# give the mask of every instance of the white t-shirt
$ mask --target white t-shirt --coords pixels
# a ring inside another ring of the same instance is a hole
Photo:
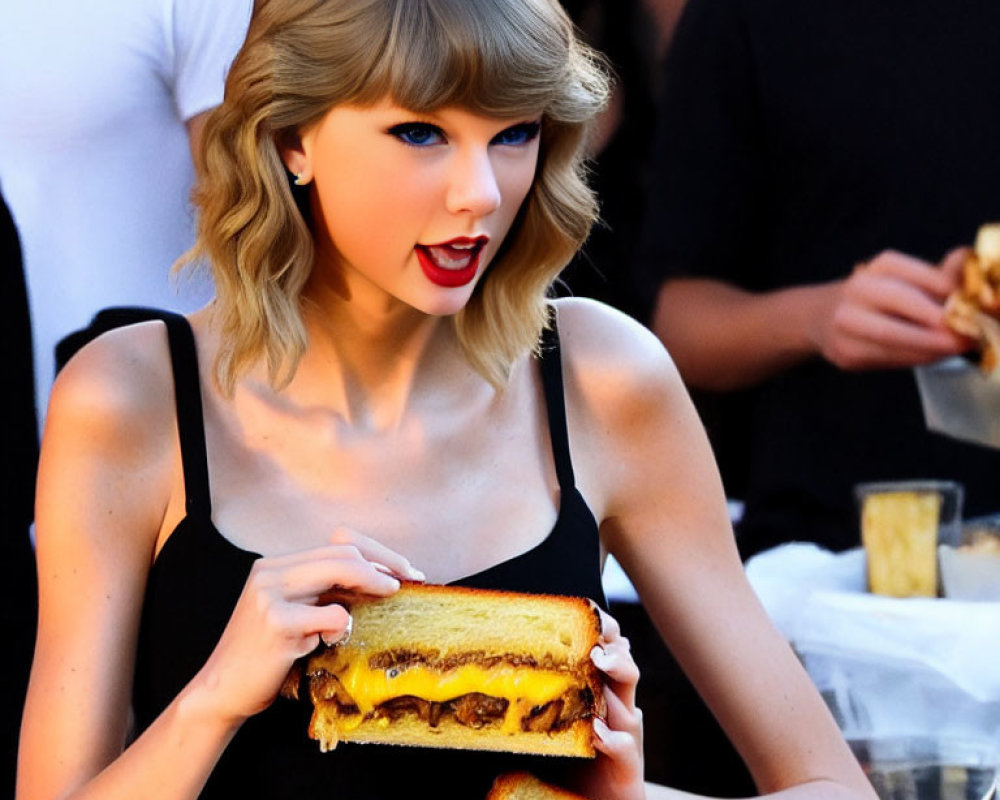
[[[112,305],[144,305],[186,311],[202,305],[211,295],[209,280],[171,282],[169,267],[193,242],[193,213],[189,198],[193,172],[185,121],[221,102],[225,75],[246,33],[252,0],[1,0],[0,5],[0,187],[15,220],[21,240],[33,328],[37,406],[42,420],[54,374],[54,346],[65,334],[85,326],[97,310]]]

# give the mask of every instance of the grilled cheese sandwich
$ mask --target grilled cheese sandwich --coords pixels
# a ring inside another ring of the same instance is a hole
[[[588,600],[574,598],[405,583],[393,597],[362,601],[352,606],[353,632],[347,643],[321,648],[300,665],[314,709],[309,732],[325,752],[341,741],[368,742],[580,756],[594,756],[590,720],[603,712],[600,676],[589,657],[600,636],[600,617]]]

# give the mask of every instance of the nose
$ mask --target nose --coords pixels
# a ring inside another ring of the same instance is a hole
[[[476,216],[486,216],[499,208],[502,200],[500,188],[495,169],[487,149],[477,149],[457,154],[450,181],[447,200],[448,210],[452,213],[470,213]]]

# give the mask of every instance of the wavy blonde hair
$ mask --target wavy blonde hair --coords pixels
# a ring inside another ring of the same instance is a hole
[[[465,308],[450,318],[469,363],[495,386],[505,385],[513,361],[535,347],[548,316],[547,300],[550,284],[584,241],[597,216],[597,203],[585,180],[584,146],[591,121],[606,103],[610,80],[601,58],[577,40],[572,24],[556,0],[256,0],[247,40],[230,69],[224,100],[206,122],[201,155],[203,172],[193,198],[200,211],[196,244],[181,263],[207,259],[212,269],[223,336],[215,367],[220,386],[230,394],[240,375],[263,360],[272,384],[280,388],[292,378],[307,343],[299,299],[315,259],[312,235],[291,187],[277,146],[283,137],[320,120],[331,107],[345,102],[368,106],[386,98],[418,114],[454,105],[484,115],[510,117],[542,111],[538,166],[534,183],[504,243]]]

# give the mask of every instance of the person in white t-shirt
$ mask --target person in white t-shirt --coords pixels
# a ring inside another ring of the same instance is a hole
[[[189,311],[203,304],[211,294],[208,285],[172,285],[169,275],[171,264],[193,243],[193,214],[189,201],[193,170],[189,136],[197,134],[204,112],[221,102],[226,72],[245,36],[252,0],[6,0],[0,4],[0,183],[22,241],[34,343],[36,399],[41,423],[54,373],[54,346],[65,334],[85,326],[97,310],[110,305],[141,305]]]

